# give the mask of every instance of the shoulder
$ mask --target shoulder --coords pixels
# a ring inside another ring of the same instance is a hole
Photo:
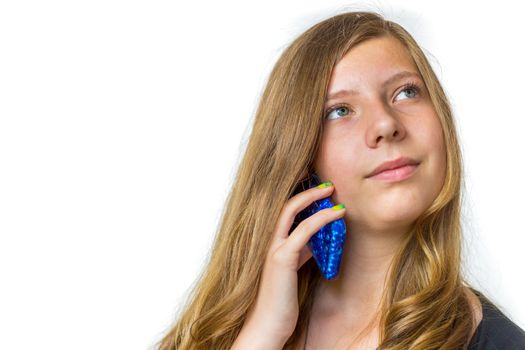
[[[469,344],[468,350],[488,350],[525,349],[525,331],[521,328],[509,318],[493,303],[482,293],[473,289],[475,295],[481,304],[482,317]]]
[[[465,287],[465,293],[466,295],[472,310],[474,319],[474,325],[472,330],[471,331],[471,337],[473,335],[482,319],[483,315],[482,308],[482,304],[480,300],[474,291],[467,287]]]

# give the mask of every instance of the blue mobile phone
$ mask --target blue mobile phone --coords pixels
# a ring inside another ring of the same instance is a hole
[[[340,218],[325,225],[315,234],[310,238],[307,244],[320,270],[323,277],[328,280],[335,278],[338,274],[340,267],[346,235],[346,227],[344,219]],[[329,196],[315,201],[306,208],[297,214],[291,228],[290,233],[295,229],[300,222],[323,209],[333,207],[334,205]],[[308,177],[304,180],[300,181],[294,190],[292,196],[313,187],[317,187],[322,182],[316,173],[310,173]]]

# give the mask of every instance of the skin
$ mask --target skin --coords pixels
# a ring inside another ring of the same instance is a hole
[[[308,336],[308,348],[342,348],[349,345],[357,334],[365,329],[365,323],[371,322],[370,333],[362,345],[368,349],[378,336],[374,328],[377,324],[374,319],[382,292],[387,271],[395,250],[418,216],[430,206],[441,190],[445,179],[446,159],[445,147],[441,124],[416,65],[407,50],[393,37],[370,39],[351,49],[335,67],[328,90],[329,94],[342,89],[357,89],[361,94],[345,96],[327,102],[326,108],[342,103],[339,109],[331,112],[331,120],[325,118],[321,144],[313,168],[323,181],[331,180],[336,188],[331,197],[334,203],[344,203],[347,209],[344,218],[347,230],[347,235],[339,277],[330,281],[323,280],[316,293]],[[408,156],[420,162],[414,174],[408,179],[390,183],[364,177],[384,161],[396,159],[401,156]],[[397,72],[404,70],[417,73],[419,77],[403,78],[383,87],[383,82]],[[403,85],[409,82],[416,82],[421,90],[403,90]]]

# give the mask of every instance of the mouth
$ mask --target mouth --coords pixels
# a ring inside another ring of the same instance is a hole
[[[414,159],[406,157],[402,157],[391,161],[387,161],[381,164],[377,167],[369,174],[365,177],[368,178],[382,180],[390,182],[395,181],[399,181],[407,178],[411,176],[417,169],[420,162]]]
[[[417,165],[407,165],[393,169],[385,170],[367,178],[378,180],[381,180],[387,182],[395,182],[399,181],[404,180],[412,176],[418,167],[418,163]]]

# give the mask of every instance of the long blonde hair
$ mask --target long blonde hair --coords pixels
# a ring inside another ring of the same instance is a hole
[[[429,208],[417,219],[393,261],[380,308],[380,349],[465,349],[474,323],[472,312],[465,290],[466,283],[461,270],[461,251],[462,239],[460,221],[461,195],[464,185],[461,153],[450,105],[445,93],[425,55],[413,38],[403,27],[371,11],[356,11],[338,14],[314,25],[299,36],[285,49],[272,70],[259,103],[249,141],[227,200],[206,268],[191,291],[190,298],[175,323],[158,344],[158,349],[229,349],[240,331],[249,309],[255,301],[263,265],[273,230],[280,212],[298,182],[310,171],[319,145],[323,124],[323,108],[332,71],[337,62],[354,46],[371,38],[390,36],[399,40],[411,55],[423,79],[442,126],[446,147],[446,177],[441,191]],[[285,349],[295,347],[309,319],[314,290],[322,275],[311,258],[298,272],[299,321],[294,332],[285,345]]]

